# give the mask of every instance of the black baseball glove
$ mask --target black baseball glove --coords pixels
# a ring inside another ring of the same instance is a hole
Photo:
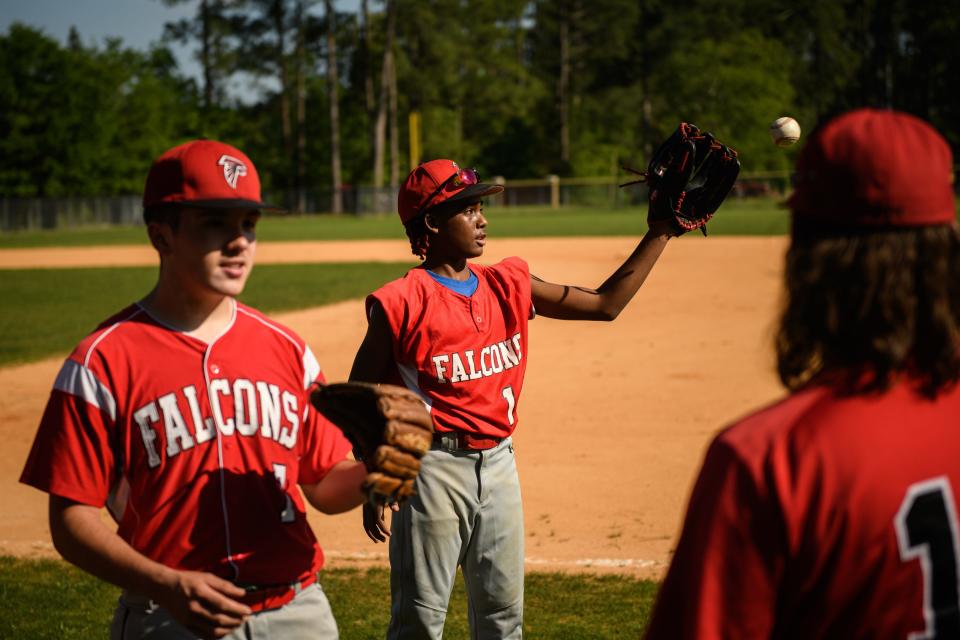
[[[432,419],[422,400],[413,392],[401,387],[385,384],[379,385],[355,382],[328,384],[311,392],[311,403],[321,413],[343,431],[354,447],[355,454],[365,463],[368,473],[363,487],[369,502],[377,504],[400,502],[414,494],[413,484],[420,468],[420,458],[430,450],[433,434]]]
[[[649,188],[649,206],[648,221],[673,220],[677,235],[699,228],[706,235],[706,225],[733,187],[740,169],[736,151],[719,142],[711,133],[701,131],[693,124],[681,123],[676,131],[656,149],[645,173],[625,166],[628,171],[643,177],[619,186],[625,186],[646,182]]]

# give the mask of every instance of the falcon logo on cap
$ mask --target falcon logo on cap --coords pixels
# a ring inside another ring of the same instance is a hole
[[[217,163],[223,167],[224,177],[226,181],[232,188],[236,189],[239,177],[247,175],[247,166],[240,160],[229,155],[222,155]]]

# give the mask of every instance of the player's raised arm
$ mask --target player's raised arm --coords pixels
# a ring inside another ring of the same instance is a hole
[[[596,289],[546,282],[531,273],[531,296],[537,315],[566,320],[613,320],[630,301],[642,285],[662,253],[672,233],[667,222],[652,223],[650,229],[627,260]]]
[[[646,171],[629,170],[641,178],[623,185],[646,183],[649,195],[648,232],[629,258],[597,289],[550,283],[531,275],[531,295],[537,314],[553,318],[573,320],[613,320],[633,297],[643,283],[661,254],[669,238],[699,228],[706,236],[706,225],[732,188],[740,169],[736,152],[720,142],[712,135],[689,123],[681,123],[678,128],[654,153]]]

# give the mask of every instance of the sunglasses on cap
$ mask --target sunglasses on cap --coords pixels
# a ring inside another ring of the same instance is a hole
[[[469,168],[460,169],[445,180],[438,187],[426,200],[420,209],[421,213],[425,212],[434,198],[448,186],[452,184],[455,187],[468,186],[478,184],[480,181],[479,173],[475,169]]]

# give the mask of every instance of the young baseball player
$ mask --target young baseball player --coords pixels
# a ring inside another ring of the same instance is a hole
[[[350,447],[342,433],[309,408],[308,388],[324,379],[314,354],[294,332],[237,301],[253,268],[261,203],[259,178],[252,162],[239,150],[217,141],[199,140],[168,150],[153,164],[145,184],[144,207],[149,239],[161,258],[157,284],[143,299],[111,317],[77,346],[58,375],[20,481],[49,493],[49,523],[54,545],[66,560],[123,589],[111,630],[112,639],[221,637],[244,638],[335,638],[338,630],[316,575],[325,558],[307,522],[302,493],[315,508],[331,514],[359,506],[365,467],[347,457]],[[119,526],[115,531],[100,520],[105,505]]]
[[[682,533],[647,632],[648,639],[755,638],[960,638],[958,491],[960,487],[960,352],[960,251],[952,177],[952,156],[946,141],[926,122],[901,112],[861,109],[834,118],[816,132],[798,158],[796,190],[790,201],[794,225],[786,262],[786,302],[777,339],[779,373],[791,395],[723,430],[710,446],[691,497]]]
[[[502,191],[502,187],[480,183],[476,172],[448,160],[434,160],[418,166],[405,181],[399,195],[399,213],[414,251],[425,262],[367,297],[368,331],[354,361],[351,379],[373,382],[398,382],[419,393],[432,412],[437,432],[433,450],[424,456],[414,498],[393,514],[390,534],[385,527],[382,509],[364,509],[364,529],[375,542],[390,536],[392,611],[388,638],[440,638],[458,565],[462,567],[469,598],[469,620],[474,638],[520,638],[522,631],[524,560],[521,498],[511,436],[519,420],[518,407],[528,355],[528,321],[537,315],[563,319],[613,320],[637,292],[671,237],[668,223],[654,224],[629,258],[597,289],[552,284],[531,275],[525,261],[515,257],[487,267],[471,261],[483,255],[487,224],[481,198]]]

